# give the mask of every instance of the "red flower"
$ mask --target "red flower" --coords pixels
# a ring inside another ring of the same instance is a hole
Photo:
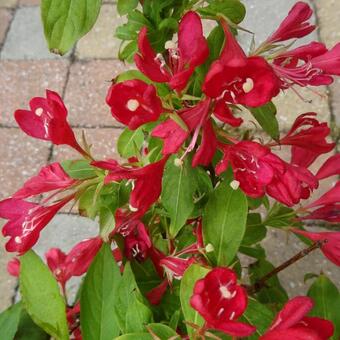
[[[70,146],[82,154],[85,153],[76,141],[75,136],[67,120],[67,110],[60,96],[55,92],[46,89],[46,99],[41,97],[32,98],[29,104],[30,106],[30,110],[19,110],[15,111],[15,119],[22,130],[28,135],[40,139],[50,141],[55,145],[65,144]]]
[[[313,302],[311,298],[303,296],[297,296],[286,303],[283,308],[278,314],[268,331],[264,335],[260,337],[260,340],[291,340],[295,339],[326,340],[330,338],[334,333],[334,329],[333,325],[330,321],[319,318],[306,316],[313,307]]]
[[[128,80],[124,82],[112,85],[110,88],[106,98],[106,102],[111,108],[112,115],[120,122],[128,126],[132,130],[136,129],[143,124],[154,121],[158,119],[163,110],[160,98],[157,96],[155,87],[137,79],[135,80]]]
[[[160,266],[162,266],[170,282],[175,278],[175,279],[179,280],[183,277],[184,273],[189,266],[195,262],[195,260],[193,257],[185,258],[181,258],[177,256],[166,256],[159,261]]]
[[[138,39],[139,54],[135,54],[135,62],[140,71],[142,72],[152,80],[156,82],[165,82],[169,83],[170,87],[178,91],[182,91],[187,84],[189,79],[196,67],[204,63],[209,53],[208,45],[206,40],[203,35],[203,31],[200,17],[195,12],[189,11],[183,17],[179,25],[178,40],[178,48],[171,43],[168,49],[169,54],[168,59],[168,66],[162,55],[154,52],[147,37],[147,28],[145,27],[140,31]]]
[[[303,2],[299,1],[292,7],[287,16],[282,22],[278,28],[266,41],[267,44],[271,44],[295,38],[301,38],[311,33],[315,29],[316,25],[312,25],[307,21],[312,17],[313,11],[308,4]]]
[[[315,242],[320,241],[327,241],[321,246],[321,250],[326,257],[332,262],[338,266],[340,266],[340,232],[309,232],[302,230],[293,228],[295,229],[291,229],[294,233],[299,234]]]
[[[42,206],[38,204],[24,201],[20,199],[12,198],[7,199],[0,202],[0,217],[10,220],[3,227],[2,232],[4,236],[9,236],[10,240],[6,244],[6,250],[9,252],[17,252],[22,254],[31,249],[38,239],[41,231],[50,221],[60,209],[70,201],[73,197],[73,194],[52,205],[48,206]]]
[[[292,145],[292,164],[307,167],[314,162],[314,160],[322,154],[330,152],[334,147],[336,143],[327,143],[326,137],[331,133],[327,123],[320,123],[316,118],[315,120],[316,113],[306,113],[299,116],[295,121],[292,127],[286,136],[280,140],[279,145]]]
[[[26,198],[37,195],[47,192],[59,189],[63,189],[68,188],[73,185],[76,181],[68,176],[59,163],[53,163],[44,167],[40,170],[39,174],[26,181],[23,187],[14,194],[13,197],[18,198]]]
[[[255,331],[255,327],[249,325],[235,320],[241,316],[247,307],[247,294],[243,287],[237,284],[237,276],[232,270],[227,268],[217,267],[210,271],[203,279],[199,280],[195,283],[193,294],[190,300],[191,306],[206,320],[206,328],[215,329],[223,332],[229,335],[240,337],[251,335]]]
[[[7,264],[7,271],[10,275],[15,277],[19,277],[20,271],[20,260],[17,258],[12,258]]]
[[[140,262],[142,262],[146,260],[148,256],[149,250],[152,246],[152,242],[151,241],[147,230],[146,229],[144,224],[140,221],[136,221],[133,229],[126,235],[124,239],[125,249],[125,254],[128,259],[135,259]]]
[[[317,209],[316,209],[305,216],[299,217],[300,220],[322,220],[327,221],[331,223],[336,223],[340,222],[340,203],[333,203],[335,204],[331,204],[323,206]]]
[[[285,168],[284,162],[270,151],[270,149],[258,143],[250,141],[241,141],[234,145],[227,145],[221,144],[220,147],[224,154],[223,158],[216,168],[217,174],[219,174],[227,169],[230,162],[234,174],[234,178],[240,183],[240,187],[248,196],[256,198],[264,195],[267,185],[272,182],[273,179],[276,172],[283,175]]]
[[[327,160],[321,167],[318,171],[316,175],[316,177],[320,180],[336,175],[340,175],[340,153],[334,155],[327,159]]]
[[[285,169],[284,173],[275,173],[273,179],[270,184],[267,185],[266,190],[269,195],[274,198],[278,201],[288,206],[292,206],[298,203],[302,199],[308,199],[311,193],[314,189],[318,188],[318,181],[314,175],[307,169],[303,167],[298,166],[285,163]]]
[[[117,161],[113,160],[91,162],[92,165],[102,169],[109,170],[109,174],[105,177],[105,183],[113,181],[120,181],[124,179],[128,179],[135,180],[133,189],[130,198],[130,210],[137,213],[135,218],[142,216],[149,208],[158,199],[161,192],[162,184],[162,178],[165,164],[167,160],[167,157],[165,157],[157,162],[145,166],[141,168],[130,168],[119,165]]]
[[[324,206],[329,205],[336,204],[340,202],[340,182],[339,180],[333,188],[332,188],[318,199],[315,201],[307,205],[306,208],[313,208],[319,206]]]
[[[213,63],[206,77],[202,88],[204,93],[211,98],[216,98],[225,102],[253,107],[257,107],[266,104],[279,93],[280,87],[280,82],[270,66],[264,58],[256,56],[248,58],[243,51],[230,31],[227,24],[223,20],[222,25],[224,29],[226,40],[224,49],[221,54],[220,59]]]

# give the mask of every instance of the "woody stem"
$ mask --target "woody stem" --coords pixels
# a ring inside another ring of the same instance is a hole
[[[306,256],[313,251],[322,247],[327,241],[328,240],[321,240],[314,243],[309,247],[304,249],[298,253],[288,260],[283,263],[279,266],[275,268],[270,272],[264,276],[260,279],[256,281],[253,285],[246,287],[247,289],[248,294],[253,294],[257,292],[263,288],[268,280],[275,275]]]

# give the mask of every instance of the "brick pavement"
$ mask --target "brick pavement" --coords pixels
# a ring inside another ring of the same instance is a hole
[[[13,119],[13,111],[17,108],[27,107],[29,98],[43,95],[46,87],[61,93],[69,110],[69,118],[78,135],[84,128],[89,140],[93,142],[96,154],[102,157],[115,157],[116,153],[115,143],[120,130],[120,125],[112,119],[109,110],[105,104],[105,96],[109,81],[126,67],[116,58],[120,42],[113,37],[114,29],[121,21],[112,0],[105,1],[98,21],[92,31],[78,42],[73,51],[63,58],[50,54],[47,49],[39,19],[39,0],[0,0],[0,169],[0,199],[7,196],[18,188],[26,178],[35,173],[37,169],[49,161],[62,160],[72,155],[72,151],[63,147],[54,148],[48,143],[31,139],[19,131]],[[340,97],[336,95],[340,88],[340,82],[336,82],[330,89],[325,88],[320,91],[331,95],[327,98],[315,97],[312,105],[302,102],[292,92],[285,98],[281,97],[277,99],[279,110],[278,116],[285,131],[298,113],[314,110],[319,111],[321,118],[335,125],[336,117],[340,117]],[[250,14],[242,26],[257,32],[259,41],[268,33],[274,29],[295,1],[269,0],[244,0]],[[314,0],[310,3],[318,10],[315,20],[321,27],[313,38],[320,38],[329,46],[340,40],[340,23],[337,15],[340,11],[340,0]],[[10,303],[10,287],[14,287],[15,281],[9,278],[5,271],[5,263],[8,257],[0,249],[0,310]],[[70,217],[59,217],[59,223],[74,223],[74,216]],[[44,246],[52,245],[53,234],[44,242]],[[248,38],[241,33],[240,38],[245,45]],[[308,98],[312,94],[302,91]],[[44,248],[39,248],[40,253]]]

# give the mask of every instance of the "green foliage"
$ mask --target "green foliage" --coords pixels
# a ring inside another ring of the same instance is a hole
[[[72,178],[74,179],[81,180],[92,178],[96,176],[95,168],[90,165],[88,161],[84,160],[66,160],[61,163],[61,165],[66,173]]]
[[[101,5],[101,0],[84,0],[80,1],[68,0],[41,0],[41,15],[43,23],[45,36],[47,40],[49,49],[54,53],[62,55],[69,51],[77,41],[79,39],[83,36],[92,28],[98,17]]]
[[[209,257],[214,264],[220,266],[228,266],[234,258],[242,241],[246,228],[247,214],[248,210],[246,197],[241,190],[233,190],[228,183],[223,182],[211,193],[203,215],[203,233],[205,244],[211,244],[214,250],[208,254]]]
[[[135,130],[129,130],[128,128],[124,129],[123,133],[120,135],[118,141],[117,146],[119,154],[124,158],[130,158],[130,157],[138,155],[144,141],[144,134],[142,129],[141,127]]]
[[[66,319],[66,309],[65,302],[60,294],[60,290],[55,279],[50,271],[38,256],[31,250],[21,257],[20,286],[20,291],[22,298],[23,304],[28,313],[36,324],[46,331],[50,335],[60,340],[69,339],[68,331],[68,327]]]
[[[0,338],[3,340],[12,340],[14,337],[17,331],[19,325],[21,310],[22,310],[21,303],[17,303],[1,313],[0,316]]]
[[[104,244],[97,254],[86,275],[82,288],[80,301],[81,309],[81,315],[82,335],[85,340],[89,339],[110,340],[119,335],[119,328],[113,308],[116,301],[116,291],[121,279],[121,275],[118,267],[113,258],[109,244]]]
[[[308,292],[308,296],[312,298],[314,302],[314,307],[309,315],[325,319],[332,321],[335,327],[335,331],[332,338],[333,340],[339,339],[340,335],[340,316],[339,312],[340,302],[340,292],[331,280],[322,274],[317,280],[313,283]]]

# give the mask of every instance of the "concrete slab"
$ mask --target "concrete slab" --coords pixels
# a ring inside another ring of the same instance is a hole
[[[7,31],[12,18],[12,11],[8,9],[2,8],[0,8],[0,46],[3,44],[6,34]]]
[[[0,56],[3,59],[13,59],[17,60],[24,59],[60,59],[61,57],[49,52],[45,39],[42,26],[39,7],[24,7],[17,9],[12,24],[8,33],[7,38]]]
[[[18,0],[0,0],[0,7],[9,8],[14,8],[17,4]]]

